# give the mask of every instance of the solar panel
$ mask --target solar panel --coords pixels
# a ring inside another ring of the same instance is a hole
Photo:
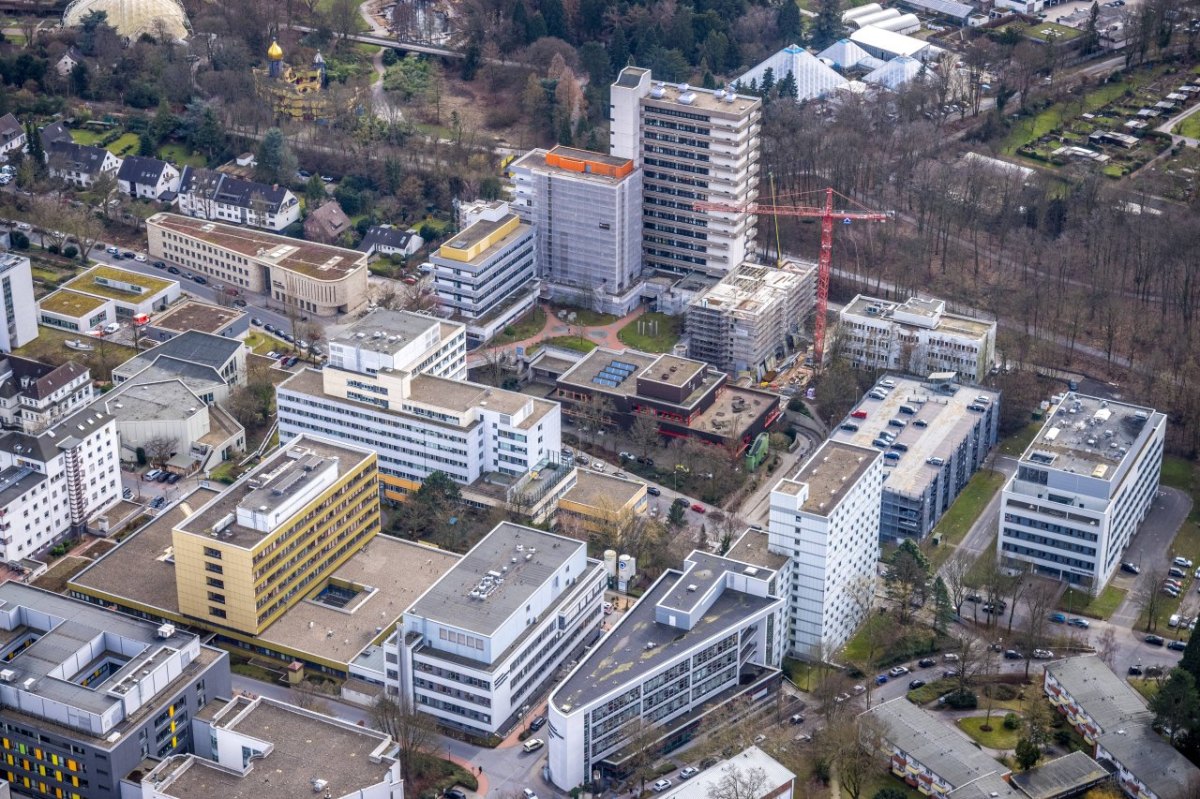
[[[591,381],[594,383],[614,388],[618,386],[618,382],[607,377],[597,376]]]
[[[611,362],[611,365],[631,372],[637,368],[635,365],[615,360]]]

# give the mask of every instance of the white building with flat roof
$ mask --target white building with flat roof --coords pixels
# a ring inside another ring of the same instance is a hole
[[[879,535],[884,539],[925,538],[981,466],[997,441],[1001,399],[999,392],[957,384],[944,375],[934,375],[927,379],[897,376],[883,376],[830,434],[830,439],[865,447],[875,447],[883,452],[884,477]]]
[[[830,440],[821,445],[791,478],[782,479],[771,492],[768,530],[770,551],[790,558],[791,583],[780,590],[787,602],[786,651],[794,656],[825,660],[845,643],[869,611],[875,592],[877,562],[879,558],[879,523],[884,472],[882,455],[876,449]]]
[[[402,625],[384,647],[388,655],[398,657],[400,678],[388,686],[413,698],[415,707],[437,718],[443,724],[481,734],[504,733],[514,727],[561,665],[576,656],[599,628],[607,576],[602,562],[588,558],[585,542],[502,521],[405,611]]]
[[[1056,399],[1040,432],[1022,454],[1017,470],[1002,490],[998,543],[999,555],[1004,561],[1030,564],[1038,573],[1055,577],[1098,594],[1118,567],[1120,558],[1150,510],[1160,479],[1166,423],[1165,415],[1150,408],[1069,392]]]
[[[712,711],[736,700],[740,712],[747,713],[774,706],[773,697],[780,680],[784,599],[775,570],[696,550],[689,555],[680,570],[668,569],[593,647],[549,697],[548,720],[549,779],[564,792],[591,780],[597,770],[605,777],[620,772],[631,755],[630,746],[661,748],[665,740],[686,740]],[[647,726],[655,731],[652,744],[644,731]]]
[[[510,210],[508,202],[479,203],[462,211],[464,228],[429,257],[433,268],[433,287],[440,305],[453,319],[466,325],[468,338],[481,342],[489,340],[505,326],[520,317],[536,304],[539,288],[537,276],[537,239],[534,228]]]
[[[558,145],[551,150],[535,149],[510,165],[515,195],[512,209],[536,229],[538,273],[551,300],[622,316],[631,311],[641,300],[642,239],[641,232],[642,175],[632,160]]]
[[[12,253],[0,253],[0,351],[10,352],[37,338],[37,306],[34,296],[30,258]]]
[[[817,264],[786,261],[776,268],[748,262],[739,265],[712,287],[689,302],[686,312],[686,327],[689,344],[688,356],[730,373],[750,372],[756,380],[768,371],[775,369],[791,350],[798,346],[801,333],[812,313],[815,303]]]
[[[857,368],[886,370],[917,374],[953,371],[969,382],[980,383],[995,362],[996,322],[968,317],[947,312],[943,300],[912,297],[901,304],[859,294],[841,310],[838,332],[841,342],[841,355]]]
[[[536,494],[558,486],[565,491],[568,472],[557,463],[561,447],[561,417],[558,403],[465,381],[465,334],[463,325],[411,313],[375,311],[329,342],[330,360],[323,370],[303,369],[276,387],[281,440],[285,441],[307,431],[378,451],[381,488],[385,498],[398,501],[418,489],[428,475],[438,470],[463,486],[474,484],[487,474],[517,490],[520,477],[537,470]]]
[[[644,266],[671,272],[701,272],[720,276],[732,270],[753,252],[758,217],[749,213],[693,210],[693,202],[708,201],[740,204],[754,202],[758,195],[762,100],[756,97],[652,80],[650,70],[631,66],[624,68],[611,87],[610,154],[632,160],[643,172],[642,238]]]

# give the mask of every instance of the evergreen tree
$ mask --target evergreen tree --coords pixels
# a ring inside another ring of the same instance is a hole
[[[821,50],[836,42],[840,36],[842,29],[841,6],[840,0],[819,0],[818,13],[812,27],[811,43],[814,48]]]
[[[548,35],[548,29],[547,22],[542,12],[538,11],[529,18],[526,30],[526,38],[527,42],[531,43]]]
[[[759,86],[759,93],[764,97],[768,96],[775,83],[775,79],[774,72],[772,67],[767,67],[762,76],[761,82]]]
[[[569,40],[569,32],[567,26],[566,15],[562,0],[541,0],[541,14],[545,21],[546,35],[556,37],[565,40]]]
[[[618,74],[624,67],[629,66],[630,50],[626,34],[623,27],[618,24],[615,28],[609,45],[610,61],[614,75]]]
[[[798,4],[795,0],[786,0],[780,7],[776,22],[778,32],[786,41],[799,43],[803,37],[803,23]]]
[[[1098,48],[1100,41],[1098,20],[1099,10],[1099,2],[1093,2],[1090,11],[1089,17],[1084,30],[1084,37],[1081,51],[1086,54],[1092,52]]]
[[[1016,760],[1023,771],[1027,771],[1036,765],[1041,756],[1041,752],[1037,746],[1026,738],[1022,738],[1018,741],[1015,751]]]
[[[45,161],[45,155],[38,129],[34,125],[31,119],[25,123],[28,154],[31,160],[34,162],[36,170],[40,170],[44,165]]]
[[[1190,673],[1195,681],[1200,685],[1200,635],[1194,635],[1189,638],[1178,667]]]
[[[138,152],[139,156],[150,157],[155,154],[155,145],[152,138],[148,132],[142,132],[139,136],[139,143]]]
[[[798,89],[796,80],[792,70],[788,70],[787,74],[777,85],[777,93],[780,98],[793,100],[797,98],[798,94]]]
[[[163,101],[159,106],[154,117],[149,126],[149,132],[156,145],[161,143],[174,133],[179,124],[179,119],[172,112],[169,105]]]
[[[461,76],[464,81],[473,81],[479,68],[481,60],[481,48],[477,40],[473,37],[468,44],[464,54],[461,72]]]
[[[520,44],[528,45],[532,41],[528,38],[529,30],[529,16],[528,11],[523,0],[518,0],[515,5],[512,14],[512,28],[518,37]]]
[[[938,634],[945,635],[956,614],[953,605],[947,586],[942,577],[938,576],[933,585],[934,611],[934,629]]]
[[[85,96],[90,85],[90,74],[88,66],[85,62],[78,62],[73,67],[70,73],[71,88],[75,95],[81,97]]]
[[[255,176],[261,181],[269,183],[285,183],[291,180],[297,169],[297,160],[287,143],[282,131],[277,128],[271,128],[265,134],[259,145],[256,156]]]
[[[1166,681],[1162,683],[1158,691],[1150,701],[1149,708],[1155,715],[1155,724],[1167,732],[1173,745],[1177,743],[1191,730],[1195,728],[1200,711],[1200,696],[1198,696],[1196,682],[1191,673],[1180,667],[1172,669]]]

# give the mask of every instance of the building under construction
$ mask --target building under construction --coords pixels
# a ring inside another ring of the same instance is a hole
[[[732,374],[750,371],[756,380],[776,368],[798,344],[814,308],[815,300],[817,264],[787,261],[776,268],[746,262],[737,267],[711,288],[691,301],[686,311],[686,328],[689,340],[689,356]]]

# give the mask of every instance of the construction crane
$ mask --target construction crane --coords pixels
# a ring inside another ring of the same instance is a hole
[[[820,369],[824,351],[834,220],[840,217],[845,225],[855,220],[874,221],[885,221],[890,217],[886,214],[869,211],[862,205],[829,187],[820,192],[824,194],[824,205],[792,205],[745,203],[701,202],[693,203],[693,210],[730,213],[807,218],[819,218],[821,222],[821,250],[818,265],[813,361],[814,369]],[[834,195],[862,210],[838,210],[834,208]],[[809,192],[797,196],[801,198],[818,192]]]

